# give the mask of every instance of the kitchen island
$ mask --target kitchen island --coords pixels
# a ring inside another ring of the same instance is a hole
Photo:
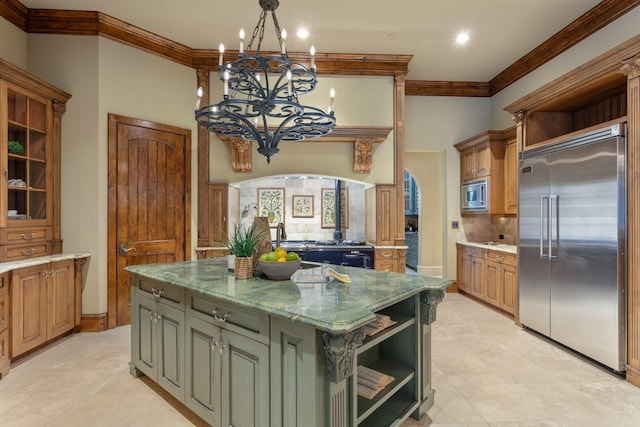
[[[433,404],[434,392],[431,386],[431,324],[435,321],[436,307],[450,282],[439,278],[384,272],[358,268],[330,266],[350,276],[351,284],[324,280],[324,267],[301,269],[288,281],[272,281],[258,276],[248,280],[236,280],[228,269],[227,257],[194,261],[126,267],[132,275],[131,373],[135,376],[147,375],[201,417],[214,426],[388,426],[412,416],[419,419]],[[370,398],[359,396],[358,389],[365,382],[358,373],[358,367],[370,368],[394,379]],[[365,326],[381,316],[389,316],[393,325],[369,337]]]

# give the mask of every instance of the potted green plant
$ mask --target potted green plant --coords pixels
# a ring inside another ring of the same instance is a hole
[[[235,255],[234,273],[234,277],[240,279],[248,279],[253,277],[253,254],[262,237],[262,233],[256,232],[255,224],[245,228],[234,224],[233,232],[229,235],[226,235],[226,245],[232,255]]]

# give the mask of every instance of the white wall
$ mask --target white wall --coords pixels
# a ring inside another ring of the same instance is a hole
[[[374,147],[373,166],[370,174],[353,173],[353,143],[288,142],[279,145],[281,151],[271,158],[271,163],[267,165],[266,158],[256,152],[257,144],[252,144],[252,161],[253,169],[251,173],[236,173],[231,169],[229,144],[221,141],[215,136],[211,136],[210,177],[211,182],[233,182],[267,176],[298,174],[333,176],[370,183],[394,183],[393,167],[394,149],[393,131],[387,139]],[[335,88],[336,94],[334,107],[338,126],[393,126],[393,102],[394,90],[392,77],[333,77],[320,77],[315,91],[300,97],[301,104],[322,107],[329,106],[329,88]],[[222,84],[218,79],[217,73],[211,75],[211,103],[218,102],[222,97]]]
[[[196,242],[197,182],[195,173],[197,162],[196,126],[193,118],[194,94],[196,82],[195,71],[161,58],[104,38],[88,36],[29,35],[29,71],[72,94],[63,118],[62,213],[63,250],[88,252],[92,255],[87,274],[86,286],[83,292],[83,314],[97,314],[106,312],[108,299],[107,268],[107,217],[108,203],[107,196],[108,178],[107,174],[108,114],[112,113],[190,129],[192,133],[192,242]]]
[[[1,58],[23,69],[27,69],[27,35],[22,31],[4,18],[0,16],[0,58]]]
[[[430,235],[426,239],[421,236],[419,265],[429,266],[430,271],[441,270],[444,278],[456,278],[455,253],[455,243],[457,239],[457,230],[451,230],[450,222],[460,220],[459,207],[459,153],[452,145],[485,130],[489,127],[491,101],[487,98],[435,97],[407,96],[406,101],[406,110],[405,165],[415,177],[422,196],[420,216],[421,230],[430,230]],[[420,167],[427,167],[435,161],[442,162],[440,168],[443,178],[434,182],[432,175],[420,171]],[[441,188],[434,188],[439,182],[443,183]]]

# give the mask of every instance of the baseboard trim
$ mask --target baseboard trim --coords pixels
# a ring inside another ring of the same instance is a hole
[[[627,364],[626,367],[626,381],[638,387],[640,387],[640,370],[637,369]]]
[[[83,314],[81,317],[80,332],[101,332],[107,330],[107,314],[106,313],[102,314]]]

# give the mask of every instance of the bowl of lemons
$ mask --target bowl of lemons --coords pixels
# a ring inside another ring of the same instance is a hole
[[[259,264],[260,268],[267,278],[274,280],[288,280],[300,267],[301,261],[297,253],[293,252],[287,252],[284,248],[278,247],[273,251],[260,255],[259,260]]]

